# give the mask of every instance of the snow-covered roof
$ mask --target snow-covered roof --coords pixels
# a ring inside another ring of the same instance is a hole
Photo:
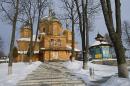
[[[40,19],[42,20],[48,18],[48,16],[45,16]]]
[[[8,57],[7,59],[0,59],[0,63],[1,62],[9,61]]]
[[[27,25],[22,28],[32,28],[28,25]]]
[[[28,38],[20,38],[16,41],[30,41],[30,37]],[[35,41],[36,35],[33,35],[33,41]],[[37,37],[37,42],[41,42],[40,41]]]
[[[40,48],[41,50],[45,50],[45,48]]]
[[[41,22],[43,20],[47,20],[58,21],[59,23],[59,19],[54,16],[46,16],[42,18],[41,17]]]
[[[45,35],[47,33],[43,32],[38,34],[42,35]]]
[[[104,42],[96,41],[90,46],[92,47],[93,46],[97,46],[103,44],[109,45],[109,43],[108,42]]]
[[[69,45],[66,45],[67,48],[71,50],[73,48]],[[74,51],[82,51],[76,48],[74,48]]]
[[[27,54],[28,51],[18,51],[19,54]],[[34,51],[34,55],[35,54],[39,53],[39,51]]]

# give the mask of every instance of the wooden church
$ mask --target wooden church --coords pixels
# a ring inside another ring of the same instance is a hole
[[[45,17],[41,19],[40,24],[39,32],[37,41],[36,45],[34,49],[34,53],[32,57],[31,58],[32,61],[48,61],[59,60],[64,61],[69,60],[69,58],[71,54],[72,46],[71,48],[72,42],[72,32],[68,29],[63,29],[62,25],[59,19],[58,19],[54,16],[50,15],[47,17]],[[21,61],[28,62],[30,58],[27,55],[28,50],[30,42],[31,32],[31,27],[28,25],[24,25],[21,29],[20,34],[20,38],[15,41],[17,41],[18,49],[18,57],[14,59],[17,62]],[[33,44],[35,40],[35,37],[37,36],[33,35]],[[81,51],[75,48],[75,49],[76,52]],[[76,47],[76,42],[75,45]]]

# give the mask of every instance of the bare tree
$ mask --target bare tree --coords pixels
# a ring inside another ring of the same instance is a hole
[[[93,22],[90,22],[90,19],[97,13],[98,13],[100,6],[100,4],[98,3],[96,3],[96,1],[92,0],[74,0],[74,1],[76,5],[78,16],[80,31],[81,35],[82,45],[83,59],[83,68],[86,69],[87,69],[88,54],[89,40],[89,35],[88,35],[90,28],[90,24]],[[94,4],[95,2],[96,4]]]
[[[4,11],[4,15],[5,14],[7,19],[8,19],[12,26],[12,34],[10,46],[9,57],[8,72],[8,74],[11,74],[12,72],[12,67],[13,59],[13,55],[12,57],[13,51],[12,53],[13,50],[15,38],[15,34],[17,21],[19,12],[19,5],[20,1],[18,0],[2,0],[1,3],[1,9],[3,13]]]
[[[75,56],[74,48],[75,46],[74,47],[75,41],[75,27],[76,19],[77,15],[75,14],[77,14],[75,6],[74,0],[61,0],[63,3],[64,4],[63,8],[65,9],[67,16],[66,15],[66,20],[69,19],[71,20],[72,36],[72,47],[71,54],[72,52],[70,59],[72,62],[74,60]]]
[[[34,30],[33,32],[34,28],[34,24],[36,16],[37,8],[36,0],[23,0],[22,3],[22,7],[24,19],[22,20],[27,21],[28,21],[28,23],[31,29],[31,34],[29,46],[28,51],[27,55],[28,54],[30,61],[29,59],[30,63],[32,62],[31,58],[33,54],[33,34]]]
[[[38,36],[38,32],[40,24],[41,19],[48,4],[47,0],[37,0],[36,4],[37,2],[37,14],[38,12],[37,17],[37,21],[38,19],[37,24],[36,36],[35,41],[33,46],[35,49],[35,47],[37,40]]]
[[[109,42],[107,43],[112,44],[112,42],[108,33],[107,32],[104,36],[106,42]]]
[[[125,50],[129,50],[130,49],[129,45],[130,47],[130,23],[128,21],[124,21],[122,25],[122,39],[125,44],[124,47],[127,49]]]
[[[130,55],[129,56],[130,48],[130,22],[128,21],[123,21],[122,24],[122,39],[123,45],[125,49],[125,53],[126,57],[128,57],[129,59]]]
[[[1,37],[0,38],[0,57],[5,55],[3,50],[3,46],[2,48],[3,44],[3,41]]]
[[[0,38],[0,50],[2,50],[2,48],[3,42],[1,36]]]
[[[127,78],[128,76],[128,72],[125,54],[121,38],[121,9],[120,11],[121,4],[120,0],[115,0],[115,15],[116,19],[115,17],[116,23],[116,27],[114,27],[113,19],[112,14],[111,1],[109,0],[100,0],[101,4],[104,17],[108,32],[109,32],[109,35],[111,39],[114,46],[115,51],[117,59],[118,67],[118,76],[121,77]]]
[[[31,62],[31,58],[33,54],[35,46],[37,41],[38,35],[39,26],[41,18],[43,15],[45,9],[47,5],[47,0],[23,0],[22,2],[22,4],[23,16],[25,16],[20,19],[25,22],[28,21],[28,23],[31,29],[31,33],[30,42],[28,50],[28,55],[30,59],[30,63]],[[34,26],[34,22],[37,27],[36,34],[36,36],[35,41],[33,45],[33,40]]]
[[[16,46],[14,46],[13,51],[13,58],[19,57],[18,56],[18,51]]]

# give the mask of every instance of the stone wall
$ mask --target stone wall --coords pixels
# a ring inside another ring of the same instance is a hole
[[[109,59],[111,60],[107,59],[102,59],[104,60],[93,60],[92,63],[99,64],[107,65],[116,66],[117,64],[117,60],[115,59]],[[130,67],[130,59],[127,59],[127,63]]]

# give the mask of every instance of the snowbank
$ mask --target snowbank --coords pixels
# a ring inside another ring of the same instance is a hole
[[[102,86],[130,86],[130,79],[123,78],[115,77],[111,77],[106,83],[101,85]]]
[[[38,67],[38,66],[42,63],[38,61],[36,62],[31,63],[33,64],[24,63],[20,62],[22,63],[14,63],[13,66],[13,74],[10,76],[8,76],[8,64],[7,63],[1,64],[0,65],[0,70],[1,68],[0,73],[0,86],[15,86],[18,81],[24,79],[27,75],[28,74],[30,73]]]
[[[82,61],[72,61],[74,62],[69,61],[65,63],[64,66],[68,69],[75,73],[84,74],[88,73],[89,72],[89,68],[92,68],[94,71],[95,75],[102,76],[103,77],[108,76],[115,75],[116,72],[117,74],[117,67],[115,66],[111,66],[98,64],[94,64],[90,62],[88,62],[88,70],[83,70],[82,67],[83,64]]]
[[[86,70],[82,69],[82,65],[83,65],[82,61],[72,61],[74,62],[69,61],[65,63],[64,62],[64,66],[72,72],[72,74],[76,75],[78,77],[83,79],[85,83],[86,81],[87,85],[91,85],[94,84],[90,81],[97,81],[103,79],[103,77],[109,77],[116,74],[117,72],[117,67],[115,66],[102,65],[98,64],[94,64],[90,62],[88,62],[88,69]],[[89,68],[90,70],[90,68],[93,69],[94,74],[92,75],[94,76],[90,76]]]

